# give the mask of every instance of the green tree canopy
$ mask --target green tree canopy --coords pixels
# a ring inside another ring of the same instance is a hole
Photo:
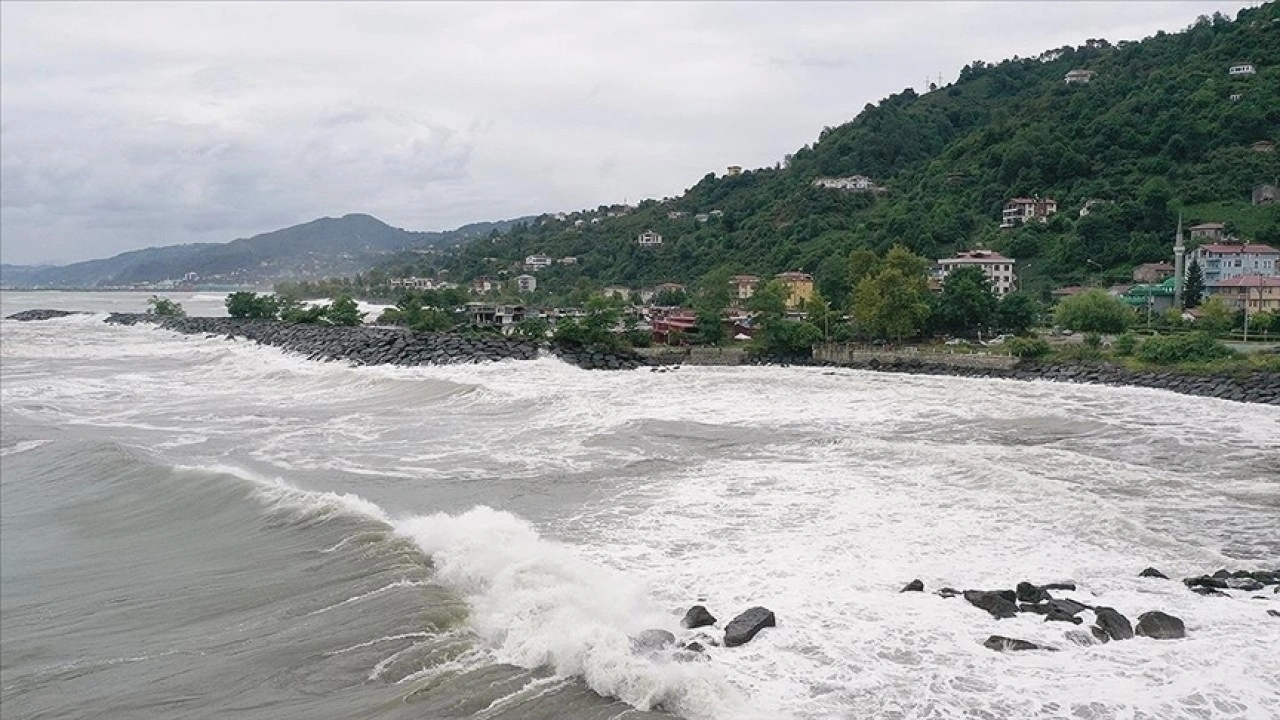
[[[972,266],[960,268],[948,274],[944,281],[942,292],[938,302],[938,327],[946,331],[957,334],[970,334],[993,324],[998,306],[998,301],[991,288],[991,284],[985,272],[979,267]]]
[[[1134,312],[1120,300],[1099,289],[1096,289],[1062,300],[1055,310],[1055,321],[1059,326],[1076,332],[1121,333],[1128,329],[1134,318]]]

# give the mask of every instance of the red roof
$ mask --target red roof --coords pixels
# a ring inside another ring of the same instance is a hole
[[[1218,287],[1226,286],[1229,287],[1280,287],[1280,277],[1252,275],[1253,276],[1239,276],[1217,282],[1213,286]]]
[[[1267,245],[1259,244],[1231,245],[1225,244],[1209,244],[1200,246],[1200,250],[1210,252],[1224,254],[1237,254],[1241,253],[1260,254],[1280,254],[1280,250],[1274,248]]]

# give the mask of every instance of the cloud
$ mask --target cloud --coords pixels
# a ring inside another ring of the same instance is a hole
[[[366,211],[404,228],[443,229],[474,221],[674,195],[724,165],[767,166],[888,94],[941,74],[951,80],[968,61],[1030,54],[1091,38],[1138,39],[1159,29],[1176,30],[1217,9],[1232,15],[1242,4],[1202,1],[1185,3],[921,3],[317,4],[0,4],[0,252],[5,262],[71,261],[156,244],[228,240],[327,215]],[[1011,32],[1009,18],[1030,13],[1038,19]]]

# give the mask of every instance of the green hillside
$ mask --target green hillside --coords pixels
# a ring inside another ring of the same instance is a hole
[[[1188,223],[1229,220],[1247,240],[1280,243],[1280,207],[1251,207],[1251,187],[1280,179],[1280,153],[1254,151],[1254,142],[1280,142],[1280,6],[1270,4],[1241,11],[1236,19],[1204,17],[1184,31],[1113,45],[1101,39],[990,65],[978,61],[964,68],[955,83],[920,95],[910,90],[888,97],[843,125],[823,130],[818,140],[773,167],[746,171],[735,177],[705,176],[675,200],[644,202],[621,217],[605,217],[605,208],[569,215],[564,221],[548,217],[465,246],[442,261],[452,279],[511,276],[526,255],[575,256],[580,262],[541,271],[539,291],[563,292],[572,288],[618,284],[636,288],[668,281],[692,283],[714,269],[762,275],[797,269],[813,273],[825,296],[841,302],[848,294],[848,255],[861,247],[882,252],[896,243],[934,259],[979,244],[1019,259],[1023,289],[1039,297],[1058,284],[1126,280],[1134,264],[1167,259],[1179,211]],[[1060,211],[1047,223],[1002,230],[998,227],[1004,202],[1016,196],[1055,198]],[[860,193],[813,187],[814,178],[854,174],[870,176],[884,192]],[[661,247],[640,247],[636,235],[651,228],[665,237]],[[1066,84],[1063,75],[1076,68],[1095,72],[1088,84]],[[1249,77],[1228,76],[1229,64],[1251,62],[1258,71]],[[399,262],[391,271],[416,274],[433,269]],[[699,223],[693,216],[714,210],[724,214]],[[1078,213],[1087,200],[1097,200],[1086,217]]]

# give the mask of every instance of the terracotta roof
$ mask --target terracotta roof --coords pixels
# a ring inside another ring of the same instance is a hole
[[[1240,253],[1261,254],[1280,254],[1280,251],[1270,246],[1261,244],[1230,245],[1226,244],[1209,244],[1203,245],[1199,248],[1202,251],[1224,254],[1236,254]]]
[[[1221,229],[1225,228],[1225,225],[1221,223],[1208,222],[1197,225],[1191,227],[1190,230],[1207,229]]]
[[[1280,287],[1280,277],[1252,275],[1250,276],[1239,276],[1224,280],[1214,283],[1214,287]]]
[[[806,273],[792,271],[777,274],[775,277],[785,281],[812,281],[812,276]]]

